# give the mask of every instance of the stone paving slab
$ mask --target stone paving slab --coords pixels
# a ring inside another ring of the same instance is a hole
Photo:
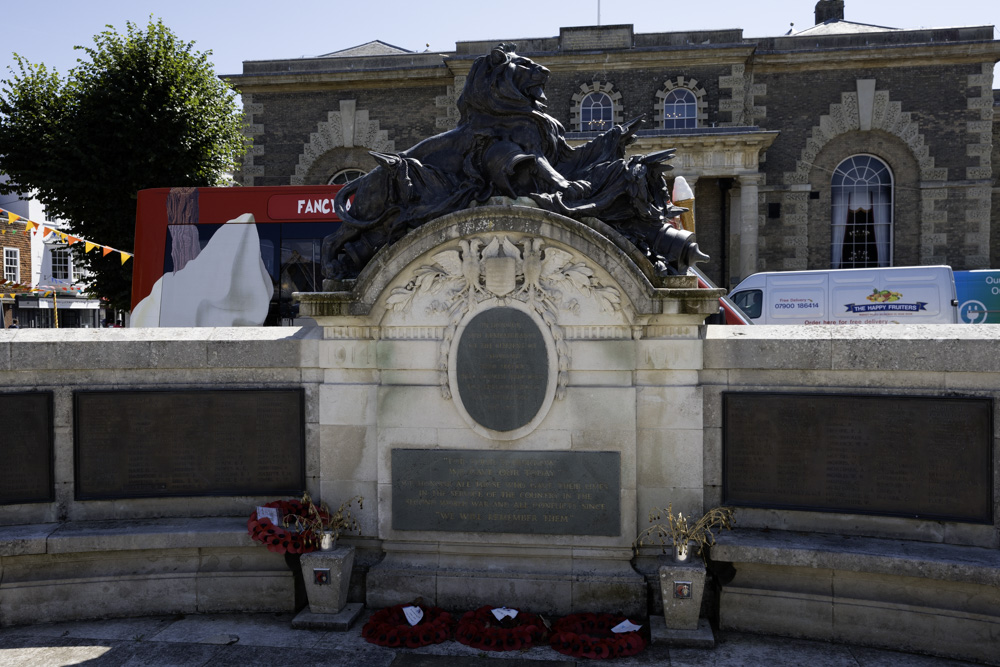
[[[293,613],[185,615],[48,624],[0,628],[0,667],[28,665],[39,667],[84,664],[94,667],[163,667],[168,665],[223,666],[258,665],[300,667],[307,665],[338,667],[524,667],[579,667],[596,664],[587,660],[576,661],[545,646],[508,653],[485,652],[452,641],[419,649],[390,649],[370,644],[360,637],[361,627],[371,612],[367,610],[357,625],[347,632],[292,629]],[[679,667],[711,665],[721,667],[753,665],[807,665],[811,667],[966,667],[972,663],[838,644],[719,631],[714,649],[684,648],[654,645],[638,656],[610,661],[616,667],[664,666]]]

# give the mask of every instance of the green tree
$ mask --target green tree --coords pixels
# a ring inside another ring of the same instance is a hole
[[[16,57],[18,71],[0,83],[0,170],[10,176],[0,193],[33,192],[51,214],[68,222],[72,234],[131,253],[133,249],[137,191],[144,188],[221,185],[247,148],[235,92],[216,76],[207,57],[212,53],[194,51],[194,43],[181,41],[159,20],[151,19],[145,30],[129,22],[124,36],[110,29],[94,37],[94,48],[76,47],[86,54],[63,80],[57,72]],[[115,308],[128,310],[131,285],[132,260],[122,265],[119,254],[75,253],[93,275],[93,292],[109,299]]]

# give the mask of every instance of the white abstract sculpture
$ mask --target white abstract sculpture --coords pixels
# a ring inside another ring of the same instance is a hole
[[[218,230],[197,257],[189,261],[181,270],[163,275],[155,284],[149,295],[137,304],[131,315],[131,327],[202,327],[261,326],[266,318],[274,286],[260,255],[260,242],[253,215],[248,213],[229,221]]]

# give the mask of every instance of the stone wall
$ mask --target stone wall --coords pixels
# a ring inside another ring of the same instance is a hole
[[[128,501],[75,501],[73,479],[73,392],[90,389],[199,389],[304,387],[306,394],[307,477],[309,490],[319,497],[374,491],[377,478],[372,428],[375,393],[398,392],[435,375],[431,369],[422,374],[416,359],[428,353],[418,341],[320,341],[321,329],[6,330],[0,336],[0,380],[5,392],[54,391],[55,503],[0,506],[0,523],[8,525],[88,520],[244,515],[253,504],[270,498],[215,498],[210,501],[175,498]],[[647,505],[670,500],[670,489],[702,489],[687,509],[694,512],[721,502],[721,393],[734,390],[860,393],[878,395],[960,395],[992,397],[1000,410],[1000,365],[993,352],[1000,332],[989,325],[918,325],[893,327],[707,327],[703,343],[683,338],[641,341],[577,342],[569,388],[594,384],[588,395],[637,372],[634,415],[641,478],[637,483],[639,527]],[[991,546],[1000,545],[998,528],[853,516],[836,524],[835,530],[863,535]],[[682,428],[704,434],[704,482],[678,481],[676,467],[659,459],[676,457],[676,435],[646,438],[645,428],[677,428],[668,414],[653,419],[654,405],[704,420],[701,429],[693,423]],[[830,516],[805,513],[742,510],[741,523],[748,526],[828,532]],[[373,530],[377,518],[366,510],[366,526]],[[693,397],[703,395],[703,407],[688,405]],[[606,429],[608,438],[625,427]],[[678,380],[686,398],[677,399]],[[573,439],[589,438],[582,430]]]
[[[739,577],[712,600],[727,627],[965,655],[958,644],[994,630],[995,614],[987,609],[951,614],[942,608],[979,587],[986,600],[996,596],[997,549],[1000,545],[1000,432],[1000,364],[995,353],[1000,328],[984,326],[743,327],[640,325],[641,336],[614,322],[571,325],[566,393],[530,435],[500,443],[475,432],[441,391],[438,360],[441,330],[422,306],[415,319],[373,303],[383,330],[376,337],[359,311],[336,326],[297,329],[23,330],[0,333],[0,384],[5,392],[54,391],[56,502],[0,506],[0,566],[4,577],[0,624],[100,615],[294,608],[290,575],[279,557],[248,541],[244,518],[268,497],[164,498],[85,502],[74,499],[73,392],[91,389],[193,389],[302,387],[305,391],[307,487],[316,496],[334,504],[358,492],[366,496],[351,598],[378,606],[410,594],[437,596],[452,606],[471,605],[470,580],[493,590],[514,590],[525,605],[541,590],[552,609],[599,609],[611,594],[643,600],[641,579],[629,567],[629,543],[646,525],[646,511],[669,503],[689,517],[721,503],[723,391],[815,392],[894,396],[973,396],[993,399],[993,525],[863,515],[740,508],[736,530],[721,543],[716,559],[734,563]],[[622,530],[617,537],[484,534],[471,541],[459,533],[399,530],[392,522],[391,452],[394,448],[619,452],[622,469]],[[837,626],[828,611],[845,600],[785,590],[792,579],[819,591],[835,580],[850,600],[864,598],[869,618],[946,619],[959,642],[864,634],[865,622]],[[421,267],[421,257],[442,251],[431,242],[388,258],[387,276],[372,293],[403,294],[394,266]],[[630,303],[642,301],[621,265],[598,275],[601,289],[617,285]],[[754,608],[777,594],[783,602],[758,623]],[[654,548],[632,564],[651,577]]]
[[[247,516],[255,505],[275,498],[255,497],[172,498],[130,500],[76,501],[74,481],[74,392],[93,390],[304,388],[306,408],[306,477],[310,489],[318,492],[318,419],[315,405],[322,374],[317,368],[317,332],[278,327],[231,329],[24,329],[0,331],[0,386],[3,392],[53,391],[55,502],[0,506],[0,525],[10,525],[78,521],[163,518]]]
[[[956,396],[988,397],[994,399],[994,430],[1000,423],[996,410],[1000,409],[1000,361],[994,353],[1000,328],[992,326],[945,325],[794,327],[768,326],[707,328],[701,384],[705,394],[705,506],[721,502],[721,394],[725,391],[823,392],[871,395]],[[739,509],[739,524],[746,527],[844,534],[978,546],[996,549],[1000,544],[1000,476],[998,434],[995,430],[992,459],[994,463],[993,484],[994,522],[992,526],[897,518],[749,509]]]

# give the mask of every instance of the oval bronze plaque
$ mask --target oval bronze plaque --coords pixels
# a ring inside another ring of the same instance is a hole
[[[532,422],[545,402],[550,376],[548,351],[543,333],[530,315],[520,310],[507,307],[497,307],[480,312],[467,323],[458,341],[455,365],[455,378],[459,397],[468,415],[478,424],[494,431],[504,432],[516,430]]]

